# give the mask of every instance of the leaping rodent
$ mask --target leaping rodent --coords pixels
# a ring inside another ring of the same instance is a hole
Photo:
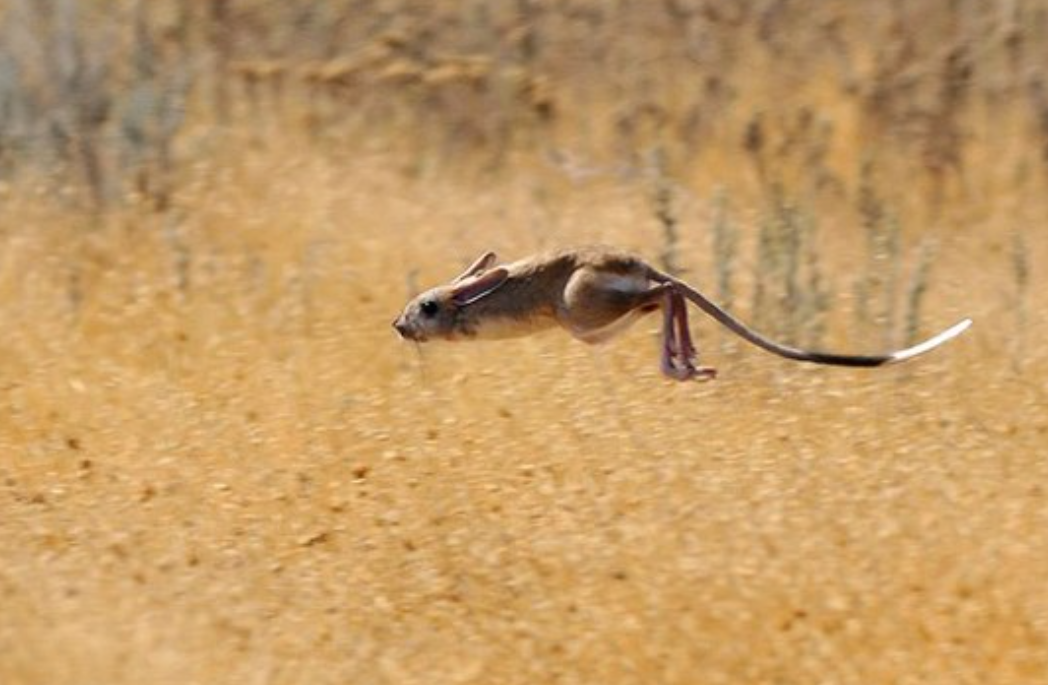
[[[392,324],[404,339],[422,342],[433,338],[449,340],[492,339],[522,336],[559,326],[586,343],[604,342],[622,331],[642,315],[661,309],[663,318],[661,369],[668,377],[679,380],[714,378],[716,370],[696,365],[697,355],[688,326],[686,299],[748,342],[787,359],[820,364],[859,367],[874,367],[906,361],[931,350],[960,335],[972,324],[970,319],[963,320],[931,338],[906,349],[875,355],[852,355],[802,350],[772,341],[753,330],[686,283],[655,268],[633,254],[602,247],[587,247],[540,254],[498,266],[493,251],[483,254],[449,284],[432,288],[412,299]]]

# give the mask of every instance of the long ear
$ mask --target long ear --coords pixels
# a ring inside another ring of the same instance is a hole
[[[454,288],[451,294],[452,300],[457,306],[464,306],[477,301],[491,294],[505,283],[508,278],[508,270],[504,267],[497,267],[486,272],[474,279],[463,283]]]
[[[452,283],[458,283],[478,274],[489,268],[495,262],[497,258],[494,252],[488,251],[475,260],[466,270],[452,281]]]

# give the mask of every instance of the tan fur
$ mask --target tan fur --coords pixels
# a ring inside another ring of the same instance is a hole
[[[819,364],[872,367],[904,361],[935,348],[966,330],[971,322],[967,319],[934,337],[907,349],[879,355],[848,355],[801,350],[777,343],[757,333],[687,284],[656,269],[634,255],[606,247],[586,247],[548,252],[496,267],[494,253],[485,253],[451,283],[424,292],[409,303],[393,325],[403,337],[418,341],[433,339],[497,339],[527,335],[559,326],[586,343],[604,342],[618,334],[640,317],[662,307],[664,315],[662,361],[663,373],[680,380],[713,377],[714,370],[696,366],[697,353],[692,342],[687,319],[686,301],[691,302],[733,332],[753,344],[785,358]]]

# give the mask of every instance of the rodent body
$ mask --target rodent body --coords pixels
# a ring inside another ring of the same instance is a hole
[[[697,354],[688,327],[686,301],[690,301],[734,333],[757,346],[785,358],[819,364],[872,367],[903,361],[928,351],[962,333],[972,323],[967,319],[926,341],[907,349],[879,355],[847,355],[801,350],[777,343],[754,331],[686,283],[656,269],[634,254],[603,247],[586,247],[545,253],[495,267],[495,254],[487,252],[450,283],[427,291],[410,301],[393,325],[403,338],[421,342],[436,338],[445,340],[498,339],[522,336],[559,326],[584,343],[599,343],[614,337],[643,315],[662,309],[663,317],[662,371],[677,380],[713,378],[714,370],[696,365]]]
[[[459,320],[467,336],[486,339],[517,337],[559,325],[579,340],[591,343],[602,342],[612,337],[644,314],[659,308],[647,292],[652,288],[647,265],[632,255],[612,250],[586,248],[578,250],[565,250],[505,264],[508,273],[505,283],[490,295],[475,302],[460,315]]]

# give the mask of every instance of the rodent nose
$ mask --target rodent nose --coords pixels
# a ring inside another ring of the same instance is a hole
[[[398,317],[392,324],[392,325],[401,336],[406,338],[408,333],[408,327],[402,319]]]

